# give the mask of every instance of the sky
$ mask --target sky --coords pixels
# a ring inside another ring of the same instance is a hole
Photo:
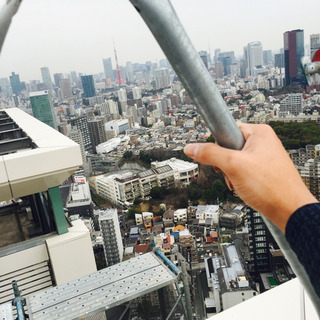
[[[102,58],[111,57],[115,68],[113,46],[113,40],[116,46],[119,64],[124,66],[127,61],[143,63],[148,60],[155,62],[163,59],[164,55],[144,22],[128,0],[23,0],[18,12],[14,17],[0,55],[0,78],[7,77],[13,72],[19,73],[21,81],[41,80],[40,67],[48,66],[52,77],[54,73],[68,73],[72,70],[86,74],[95,74],[103,72]],[[283,33],[289,30],[304,29],[305,44],[309,44],[310,34],[320,33],[319,0],[310,0],[306,2],[299,0],[231,0],[226,1],[208,0],[171,0],[174,8],[196,49],[210,51],[213,56],[215,48],[221,48],[222,51],[235,51],[236,56],[243,54],[243,47],[252,41],[261,41],[264,50],[278,50],[283,47]],[[6,0],[0,0],[1,9]]]

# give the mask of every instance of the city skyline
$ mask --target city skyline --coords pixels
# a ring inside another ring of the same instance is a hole
[[[21,81],[40,80],[41,76],[40,68],[45,66],[49,68],[51,75],[58,72],[67,73],[73,70],[88,74],[95,74],[103,72],[103,66],[102,59],[111,57],[114,70],[115,64],[113,49],[113,39],[117,49],[119,64],[125,66],[127,61],[143,63],[148,60],[159,61],[164,55],[145,24],[127,0],[102,2],[98,1],[89,4],[83,0],[79,1],[72,0],[65,2],[59,0],[54,2],[35,0],[30,0],[22,3],[18,13],[14,18],[1,54],[0,65],[0,78],[7,77],[13,72],[19,73]],[[216,2],[206,0],[196,3],[191,1],[173,0],[172,4],[197,50],[211,50],[211,55],[215,54],[213,49],[221,48],[222,51],[235,51],[236,56],[242,55],[244,46],[253,41],[261,41],[264,50],[278,50],[283,47],[283,33],[289,30],[303,28],[305,36],[305,44],[309,44],[310,34],[319,33],[319,28],[315,27],[313,21],[317,21],[316,10],[308,10],[308,16],[304,5],[297,1],[269,1],[267,5],[261,1],[261,5],[256,1],[251,0],[241,4],[233,0],[228,6],[228,11],[224,8],[219,8]],[[316,6],[316,1],[309,1],[308,7]],[[1,8],[5,0],[0,0]]]

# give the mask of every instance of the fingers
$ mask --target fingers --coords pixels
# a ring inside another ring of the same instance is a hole
[[[227,162],[228,164],[228,159],[231,159],[234,150],[230,150],[219,146],[217,144],[209,143],[196,143],[187,145],[184,149],[185,154],[196,161],[204,164],[216,166],[222,170]]]

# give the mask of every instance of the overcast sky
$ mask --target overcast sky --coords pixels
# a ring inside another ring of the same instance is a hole
[[[126,61],[143,63],[148,60],[159,61],[164,55],[145,24],[128,0],[23,0],[19,10],[13,20],[0,56],[0,78],[9,76],[13,71],[19,74],[22,81],[41,79],[40,67],[48,66],[51,73],[68,73],[73,70],[88,74],[93,74],[103,72],[102,58],[112,57],[114,64],[113,39],[115,42],[120,65],[125,65]],[[309,44],[310,34],[320,33],[319,0],[309,0],[305,2],[300,0],[230,0],[226,1],[208,0],[171,0],[177,13],[197,50],[209,50],[210,45],[212,56],[216,48],[226,51],[234,50],[236,55],[243,55],[243,46],[252,41],[261,41],[264,50],[279,50],[283,45],[283,32],[295,29],[304,29],[305,44]],[[0,0],[0,9],[3,4],[6,0]]]

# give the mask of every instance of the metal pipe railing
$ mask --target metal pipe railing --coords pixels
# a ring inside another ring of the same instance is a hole
[[[22,0],[10,0],[1,8],[0,15],[0,53],[9,28],[13,17],[18,10]]]
[[[130,0],[142,17],[148,26],[164,52],[179,78],[188,92],[197,107],[198,111],[206,122],[210,130],[219,144],[228,148],[240,150],[243,147],[244,141],[243,137],[234,120],[223,100],[204,64],[193,46],[169,1],[155,0],[150,1],[146,0]]]
[[[241,150],[244,144],[244,139],[214,83],[210,75],[192,44],[177,16],[169,0],[129,0],[139,13],[153,34],[182,83],[193,100],[199,111],[219,145],[232,149]],[[319,299],[312,286],[305,270],[298,260],[296,255],[292,250],[286,239],[284,234],[270,221],[265,219],[267,226],[277,242],[295,273],[299,278],[310,297],[320,318],[320,308]]]

